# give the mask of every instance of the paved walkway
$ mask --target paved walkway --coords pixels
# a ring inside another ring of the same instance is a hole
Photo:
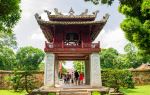
[[[50,87],[44,86],[40,88],[35,90],[30,94],[28,95],[39,95],[37,94],[44,95],[50,95],[47,93],[53,92],[57,94],[55,95],[91,95],[91,92],[95,91],[99,91],[102,92],[107,93],[109,89],[105,87],[95,88],[93,88],[88,85],[81,85],[77,86],[73,85],[63,85],[63,87],[57,87],[59,88],[54,87]]]
[[[90,85],[84,85],[86,84],[80,85],[68,84],[64,84],[59,87],[64,88],[75,88],[73,89],[77,88],[81,88],[79,89],[86,88],[91,88]]]

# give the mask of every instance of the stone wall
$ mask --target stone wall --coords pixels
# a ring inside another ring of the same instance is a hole
[[[135,85],[145,85],[150,84],[150,69],[146,70],[131,70],[133,77],[133,79],[135,83]]]
[[[11,71],[1,71],[0,69],[0,89],[12,89],[12,85],[10,84],[12,84],[10,80],[13,75],[13,72]],[[44,72],[42,71],[35,71],[37,72],[33,72],[33,76],[34,76],[37,82],[37,86],[39,87],[43,86],[44,74]],[[23,72],[18,72],[21,73]]]
[[[150,70],[131,70],[131,71],[133,75],[133,79],[135,83],[135,85],[141,85],[150,84]],[[11,89],[12,88],[11,84],[10,79],[13,75],[13,72],[11,71],[0,71],[0,89]],[[34,78],[38,81],[37,85],[38,83],[38,87],[40,87],[44,85],[43,83],[44,81],[44,72],[42,71],[36,71],[38,72],[34,72],[33,75],[36,77]],[[103,74],[103,71],[102,72]]]

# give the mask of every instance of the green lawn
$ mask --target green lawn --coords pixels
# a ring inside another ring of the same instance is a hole
[[[12,90],[0,90],[0,95],[23,95],[27,94],[25,91],[21,92],[15,92]]]
[[[136,89],[121,89],[121,91],[127,95],[150,95],[150,85],[146,85],[144,86],[138,86],[134,88]]]
[[[150,85],[145,85],[143,86],[136,86],[135,89],[128,89],[122,88],[121,91],[126,95],[150,95]],[[93,92],[92,95],[101,95],[97,92]]]

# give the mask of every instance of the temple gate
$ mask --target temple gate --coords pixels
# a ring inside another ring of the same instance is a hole
[[[92,12],[94,13],[89,15],[87,9],[82,13],[79,15],[74,15],[75,12],[74,12],[72,8],[70,10],[68,15],[65,15],[60,12],[59,12],[57,8],[54,9],[54,14],[46,10],[44,11],[48,14],[49,21],[45,21],[37,14],[35,14],[36,19],[39,25],[43,32],[43,33],[47,40],[47,42],[45,42],[45,48],[44,50],[46,54],[45,61],[44,83],[45,86],[55,87],[54,86],[59,83],[58,78],[58,61],[63,60],[84,60],[85,62],[85,79],[86,85],[90,85],[92,87],[100,87],[102,86],[100,66],[100,58],[99,54],[100,50],[100,42],[96,43],[92,43],[96,38],[106,23],[108,19],[109,15],[107,14],[99,21],[95,21],[98,11],[94,12]]]

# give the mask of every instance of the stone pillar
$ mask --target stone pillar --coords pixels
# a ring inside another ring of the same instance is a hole
[[[58,68],[59,62],[56,58],[55,63],[55,86],[59,85],[59,81],[58,72]]]
[[[93,87],[101,87],[102,86],[101,75],[100,62],[100,58],[99,53],[92,53],[90,56],[90,85]]]
[[[90,65],[89,60],[85,60],[85,83],[86,85],[90,85]]]
[[[55,59],[55,55],[51,53],[46,53],[45,60],[45,65],[44,78],[44,86],[54,86],[54,67]]]

